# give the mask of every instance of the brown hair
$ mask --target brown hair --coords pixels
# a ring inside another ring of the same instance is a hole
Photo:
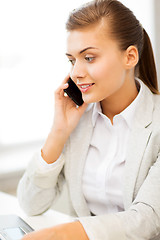
[[[66,30],[71,31],[76,29],[80,29],[99,22],[103,19],[108,19],[110,26],[110,33],[113,38],[118,40],[119,44],[121,50],[126,50],[129,46],[133,45],[137,47],[139,55],[139,61],[136,67],[137,78],[138,77],[149,87],[152,92],[157,94],[159,93],[158,89],[158,85],[157,76],[154,58],[153,52],[150,40],[146,32],[131,10],[130,10],[125,6],[117,0],[94,0],[86,4],[82,5],[82,7],[74,10],[71,13],[67,21],[66,26]]]

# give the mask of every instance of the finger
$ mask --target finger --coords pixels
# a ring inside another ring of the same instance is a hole
[[[64,93],[64,97],[68,97],[67,93],[65,91]]]
[[[67,83],[69,79],[70,75],[68,74],[65,78],[60,86],[56,89],[55,93],[59,94],[61,91],[67,88],[68,88],[69,84]]]
[[[70,74],[68,74],[64,79],[62,82],[62,84],[63,84],[67,83],[70,77]]]

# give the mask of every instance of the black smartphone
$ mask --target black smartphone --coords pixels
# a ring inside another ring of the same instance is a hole
[[[69,78],[68,83],[69,85],[67,89],[64,89],[64,93],[65,91],[69,97],[79,106],[81,106],[83,103],[84,102],[82,98],[82,94],[78,87],[77,86],[71,78]]]

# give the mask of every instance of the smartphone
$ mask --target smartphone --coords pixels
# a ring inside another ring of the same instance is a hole
[[[34,231],[25,221],[18,216],[16,215],[0,215],[0,240],[19,240],[26,234],[30,232]]]
[[[69,78],[68,83],[69,85],[67,89],[64,89],[64,93],[65,91],[69,97],[79,106],[81,106],[84,102],[82,98],[82,94],[78,87],[77,86],[71,78]]]

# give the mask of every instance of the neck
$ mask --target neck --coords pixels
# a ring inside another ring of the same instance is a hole
[[[123,85],[117,92],[112,95],[101,101],[102,112],[111,120],[111,121],[113,125],[113,117],[118,114],[120,113],[131,104],[138,94],[138,92],[134,78],[133,80],[127,80]]]

